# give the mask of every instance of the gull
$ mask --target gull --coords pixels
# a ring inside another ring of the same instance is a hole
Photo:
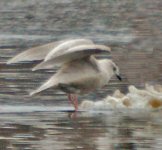
[[[108,84],[109,81],[114,74],[119,80],[123,80],[120,75],[119,67],[110,59],[98,59],[94,56],[97,54],[110,53],[111,51],[110,47],[103,45],[96,44],[92,41],[88,39],[72,39],[68,40],[64,40],[51,43],[45,45],[32,48],[21,53],[16,56],[8,61],[7,64],[16,63],[22,61],[26,61],[41,60],[43,61],[32,69],[34,71],[40,69],[50,69],[56,67],[54,66],[59,66],[58,71],[49,79],[37,89],[30,93],[31,96],[41,92],[48,89],[52,87],[56,89],[59,89],[64,92],[67,93],[69,101],[74,105],[75,111],[79,110],[78,109],[78,101],[77,96],[80,94],[86,94],[91,92],[95,90],[95,89],[99,89]]]

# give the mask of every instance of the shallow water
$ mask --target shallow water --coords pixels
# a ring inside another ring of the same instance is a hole
[[[31,111],[9,112],[11,108],[5,107],[8,109],[8,113],[0,113],[0,147],[2,150],[9,149],[16,149],[47,150],[51,149],[59,150],[66,149],[70,150],[74,149],[93,150],[105,150],[110,149],[119,150],[123,149],[134,150],[138,149],[143,150],[161,149],[162,145],[161,136],[162,133],[161,116],[158,112],[151,112],[151,113],[146,110],[138,110],[130,110],[106,111],[95,112],[91,111],[87,112],[78,112],[75,117],[72,118],[70,117],[72,112],[62,112],[61,113],[62,109],[55,111],[54,110],[50,111],[42,111],[41,107],[40,110],[36,107],[34,112],[34,106]],[[15,110],[17,109],[15,105]]]
[[[61,39],[69,38],[82,37],[90,38],[96,42],[108,45],[112,48],[112,55],[103,57],[112,57],[119,66],[123,77],[123,82],[119,82],[116,78],[112,79],[109,85],[88,95],[79,97],[80,102],[85,99],[89,99],[93,101],[101,100],[118,89],[127,94],[127,87],[131,84],[136,86],[142,88],[146,82],[162,84],[162,17],[161,8],[162,4],[161,0],[136,0],[132,1],[128,0],[105,0],[101,1],[97,0],[88,0],[83,2],[82,0],[45,0],[32,0],[28,1],[20,0],[1,0],[0,3],[0,97],[0,150],[61,150],[65,149],[70,150],[141,150],[162,150],[162,131],[161,110],[135,109],[108,109],[103,111],[95,110],[83,112],[78,112],[76,115],[72,114],[72,108],[68,103],[66,95],[62,92],[51,89],[35,97],[29,97],[28,93],[37,87],[55,72],[55,70],[41,71],[31,72],[31,68],[39,62],[14,64],[8,66],[4,63],[9,59],[18,53],[28,48]]]

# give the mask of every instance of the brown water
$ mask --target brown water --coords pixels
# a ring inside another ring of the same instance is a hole
[[[29,97],[28,93],[40,85],[45,80],[53,74],[56,70],[41,71],[31,72],[31,68],[38,62],[15,64],[8,66],[5,63],[9,58],[30,47],[61,39],[79,37],[84,37],[89,38],[98,43],[102,43],[111,46],[112,50],[112,55],[107,57],[112,57],[119,66],[121,70],[124,82],[120,82],[113,78],[109,85],[100,90],[85,96],[79,97],[80,102],[85,98],[93,100],[100,100],[117,89],[127,93],[127,86],[131,84],[141,87],[147,82],[162,84],[162,26],[161,0],[136,0],[132,1],[128,0],[105,0],[101,1],[97,0],[88,0],[83,2],[82,0],[65,0],[61,1],[57,0],[38,0],[32,0],[28,1],[20,0],[1,0],[0,3],[0,150],[61,150],[66,149],[70,150],[74,149],[89,150],[144,150],[162,150],[162,133],[161,110],[150,112],[147,110],[117,110],[95,111],[80,112],[76,114],[76,117],[70,118],[72,108],[68,103],[66,95],[62,92],[51,89],[35,97]]]

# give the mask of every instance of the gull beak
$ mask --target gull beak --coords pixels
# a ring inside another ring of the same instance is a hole
[[[122,81],[122,79],[120,75],[116,75],[117,78],[121,81]]]

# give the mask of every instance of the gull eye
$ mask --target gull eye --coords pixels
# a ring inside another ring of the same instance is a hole
[[[113,71],[116,71],[117,70],[116,67],[113,67]]]

